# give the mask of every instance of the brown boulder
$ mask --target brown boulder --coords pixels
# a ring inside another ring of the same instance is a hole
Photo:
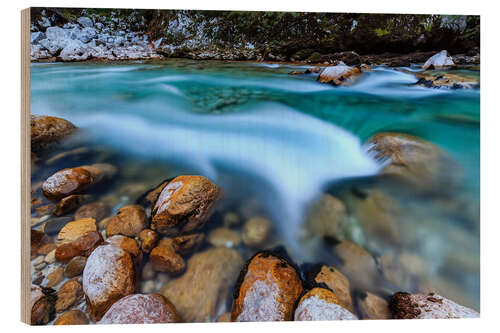
[[[363,292],[357,294],[357,305],[362,318],[365,319],[391,319],[392,315],[389,307],[389,303],[384,299],[376,295],[369,292]]]
[[[324,265],[320,266],[318,271],[313,278],[313,283],[318,284],[324,283],[338,298],[345,308],[354,313],[354,308],[352,299],[350,291],[350,285],[349,281],[346,276],[336,269],[329,266]]]
[[[176,253],[174,248],[172,239],[168,238],[163,238],[159,243],[157,247],[153,248],[150,254],[150,259],[154,270],[164,272],[175,275],[182,273],[185,269],[186,265],[184,259],[180,255]]]
[[[152,213],[152,229],[164,234],[175,236],[181,233],[187,233],[193,231],[202,227],[209,216],[215,203],[219,197],[220,191],[218,187],[205,177],[201,176],[180,176],[175,178],[167,184],[161,192],[154,206]]]
[[[136,240],[122,235],[116,235],[106,239],[106,243],[117,246],[123,249],[129,253],[134,259],[137,264],[142,263],[142,253]]]
[[[124,297],[112,305],[99,322],[99,324],[140,324],[163,323],[174,323],[179,322],[179,318],[173,304],[171,303],[161,295],[157,294],[135,294]]]
[[[479,318],[479,313],[472,309],[467,308],[441,296],[433,293],[427,294],[410,294],[402,292],[396,292],[391,298],[389,305],[394,318],[399,319],[436,319],[459,318]]]
[[[355,320],[358,318],[344,307],[344,306],[335,295],[332,291],[324,288],[319,288],[317,287],[310,290],[301,297],[294,314],[294,320],[297,321],[346,320]]]
[[[76,256],[71,259],[67,264],[64,270],[64,276],[67,277],[73,277],[82,274],[86,264],[87,258],[83,256]]]
[[[205,239],[205,235],[201,233],[185,235],[174,237],[173,240],[173,246],[176,252],[182,255],[187,255],[192,253],[199,249],[202,246]]]
[[[325,194],[316,202],[315,202],[309,210],[309,215],[307,221],[307,230],[314,236],[343,238],[347,223],[347,211],[343,202],[330,194]]]
[[[253,247],[262,247],[265,243],[269,236],[271,229],[271,223],[268,219],[261,217],[254,217],[246,221],[243,227],[242,232],[242,237],[244,244]]]
[[[83,288],[90,317],[94,321],[98,321],[115,302],[123,297],[133,293],[136,288],[136,275],[133,261],[131,255],[127,252],[119,247],[112,245],[101,245],[94,250],[89,257],[83,273]]]
[[[146,215],[143,208],[138,205],[127,205],[122,207],[121,207],[117,215],[112,218],[107,226],[106,231],[106,236],[108,237],[119,234],[131,237],[136,237],[143,229],[147,228],[147,222]]]
[[[65,243],[69,243],[75,240],[88,232],[93,231],[97,231],[95,220],[91,218],[84,218],[86,219],[81,219],[70,222],[65,225],[60,231],[57,236],[56,241],[58,245]]]
[[[92,218],[96,220],[96,221],[100,221],[104,218],[108,216],[110,212],[110,209],[108,205],[102,202],[94,202],[87,204],[83,205],[76,211],[74,216],[75,220],[86,218]]]
[[[32,284],[30,292],[30,311],[31,313],[30,320],[31,325],[43,325],[47,324],[50,320],[51,313],[53,310],[53,304],[49,300],[40,287]]]
[[[340,85],[344,86],[349,85],[355,82],[359,77],[362,72],[359,68],[355,67],[351,67],[346,65],[341,61],[336,66],[332,66],[324,68],[320,74],[317,80],[322,83],[329,83],[335,86],[339,86]]]
[[[55,257],[57,261],[65,263],[69,262],[73,258],[77,256],[82,256],[86,257],[90,255],[95,248],[100,245],[103,241],[102,237],[100,233],[96,231],[89,231],[75,240],[71,242],[62,244],[58,246],[55,253]]]
[[[288,321],[293,320],[294,305],[303,290],[302,282],[298,273],[295,269],[286,259],[268,252],[263,251],[258,253],[250,259],[246,266],[240,273],[238,284],[235,288],[232,312],[232,321]]]
[[[185,322],[210,322],[216,319],[219,311],[227,306],[227,301],[240,269],[243,264],[243,261],[240,255],[236,250],[223,247],[218,247],[194,254],[187,262],[187,270],[182,276],[166,283],[160,292],[174,304],[181,319]]]
[[[56,206],[53,212],[54,215],[59,216],[69,213],[78,208],[88,197],[83,195],[74,194],[66,197],[62,198]]]
[[[156,245],[159,239],[159,237],[157,233],[149,229],[143,229],[139,234],[139,239],[141,243],[141,248],[145,253],[149,253]]]
[[[74,305],[82,299],[83,295],[83,291],[82,286],[76,277],[69,280],[63,284],[57,293],[57,300],[55,306],[56,312],[60,313],[68,309]]]
[[[31,150],[35,152],[45,149],[59,142],[76,131],[76,127],[67,120],[60,118],[48,116],[39,116],[31,115]]]
[[[85,313],[79,310],[72,310],[65,312],[58,317],[54,323],[54,325],[86,325],[90,322],[85,314]]]

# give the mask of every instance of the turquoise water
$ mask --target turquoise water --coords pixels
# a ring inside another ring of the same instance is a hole
[[[373,134],[384,131],[406,132],[421,137],[440,146],[457,161],[465,176],[463,185],[453,198],[477,210],[479,206],[480,115],[479,90],[459,90],[431,89],[412,86],[416,81],[415,76],[380,66],[367,73],[353,86],[337,88],[315,82],[315,75],[287,75],[290,71],[308,68],[303,66],[234,62],[170,60],[164,62],[105,64],[33,64],[31,68],[31,113],[58,116],[69,120],[82,129],[82,142],[105,150],[112,162],[127,170],[123,176],[126,181],[139,180],[151,185],[179,173],[194,172],[206,175],[223,187],[231,206],[249,198],[256,198],[265,214],[269,215],[287,248],[299,262],[325,259],[299,241],[306,208],[323,191],[326,184],[338,184],[349,178],[375,176],[382,166],[367,154],[362,144]],[[450,272],[443,268],[450,252],[462,251],[469,262],[479,261],[479,218],[455,218],[443,213],[441,207],[430,199],[407,194],[403,204],[409,208],[411,232],[433,240],[399,250],[412,251],[427,260],[431,276],[450,280],[462,301],[479,309],[479,264],[467,272]],[[354,239],[376,253],[393,247],[379,238],[374,244],[366,231],[362,238]],[[34,180],[41,179],[51,172],[50,168],[43,168],[33,175]],[[477,77],[479,72],[463,71]]]

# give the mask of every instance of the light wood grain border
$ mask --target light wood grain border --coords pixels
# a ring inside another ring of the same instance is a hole
[[[30,225],[29,221],[30,217],[29,213],[30,193],[30,167],[31,163],[30,134],[30,127],[29,123],[30,115],[30,8],[21,11],[21,111],[21,208],[21,321],[30,325],[30,316],[31,312],[30,305],[30,288],[31,284],[30,263]]]

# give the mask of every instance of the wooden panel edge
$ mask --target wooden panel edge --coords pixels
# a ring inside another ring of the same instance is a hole
[[[30,260],[30,225],[29,221],[30,215],[29,211],[30,207],[30,167],[31,163],[30,134],[30,128],[29,124],[30,114],[30,9],[28,8],[21,11],[21,112],[21,209],[21,321],[27,324],[31,322],[30,317],[31,313],[30,304],[30,291],[31,283]]]

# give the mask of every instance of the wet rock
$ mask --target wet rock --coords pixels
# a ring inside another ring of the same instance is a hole
[[[187,270],[182,276],[166,283],[160,292],[175,305],[178,313],[182,321],[187,322],[211,322],[216,318],[221,308],[225,307],[232,288],[236,280],[237,275],[243,264],[243,260],[240,255],[236,250],[223,247],[217,247],[195,254],[187,261]]]
[[[76,128],[73,124],[66,120],[61,118],[46,116],[37,116],[31,115],[31,149],[33,152],[37,152],[41,150],[46,149],[59,142],[75,132]]]
[[[384,278],[391,283],[407,290],[411,290],[415,288],[416,283],[420,277],[424,277],[428,275],[428,263],[421,257],[411,253],[404,252],[398,255],[390,254],[385,254],[380,257],[378,261]]]
[[[73,277],[82,274],[83,270],[84,270],[87,259],[86,257],[80,256],[76,256],[71,259],[67,264],[64,270],[64,276],[67,277]]]
[[[302,282],[298,273],[292,265],[285,259],[277,255],[264,251],[258,253],[250,259],[246,266],[240,273],[238,284],[235,288],[232,312],[232,321],[288,321],[293,320],[294,304],[303,290]]]
[[[333,249],[335,254],[342,264],[340,268],[342,272],[348,276],[351,284],[355,287],[359,287],[360,289],[371,290],[376,287],[375,281],[379,275],[376,262],[373,256],[368,252],[357,244],[347,241],[340,241],[342,242],[335,243]]]
[[[329,237],[342,238],[347,222],[347,211],[343,202],[330,194],[324,194],[309,210],[309,216],[307,220],[307,229],[311,235],[315,235],[325,237],[325,236]]]
[[[87,306],[89,310],[90,319],[94,321],[99,321],[113,303],[125,296],[133,293],[136,288],[136,275],[132,258],[129,253],[119,247],[112,245],[101,245],[94,250],[89,257],[83,273],[83,289],[85,294]]]
[[[93,250],[103,242],[102,236],[99,232],[95,231],[89,231],[84,234],[73,241],[68,243],[64,243],[58,246],[55,253],[55,257],[57,261],[65,263],[69,262],[73,258],[77,256],[81,256],[88,257]]]
[[[224,227],[229,228],[235,226],[239,224],[241,220],[238,214],[234,212],[228,212],[224,214],[223,219],[223,223]]]
[[[152,265],[151,261],[147,261],[143,267],[142,270],[141,274],[142,280],[152,280],[155,278],[156,274],[156,273],[153,268]]]
[[[57,216],[60,216],[71,212],[78,208],[80,205],[88,199],[88,196],[73,194],[75,195],[70,195],[61,199],[54,209],[53,214]]]
[[[48,264],[51,264],[55,262],[55,254],[56,248],[55,248],[47,254],[44,259],[44,262]]]
[[[116,235],[106,239],[106,243],[117,246],[123,249],[129,253],[134,259],[137,264],[141,264],[143,258],[142,253],[136,240],[122,235]]]
[[[31,286],[30,293],[31,325],[43,325],[47,324],[50,320],[51,314],[53,311],[53,305],[49,300],[49,298],[45,295],[40,287],[32,284]]]
[[[51,238],[43,232],[37,230],[31,229],[30,234],[31,239],[30,242],[30,247],[31,257],[34,257],[42,247],[53,242]]]
[[[56,287],[63,279],[63,268],[60,266],[56,266],[53,270],[49,272],[44,280],[43,279],[42,285],[47,288],[49,288]]]
[[[79,302],[83,297],[83,291],[82,286],[76,277],[64,283],[61,287],[57,293],[57,300],[55,306],[56,312],[60,313],[68,309]]]
[[[172,323],[179,322],[179,318],[176,312],[174,305],[171,303],[161,295],[157,294],[151,294],[147,295],[143,294],[136,294],[127,296],[114,303],[99,322],[99,324],[139,324],[162,323]]]
[[[65,312],[58,317],[54,323],[54,325],[86,325],[90,322],[85,314],[85,313],[79,310],[72,310]]]
[[[249,246],[254,247],[262,247],[265,243],[269,236],[271,229],[271,223],[268,219],[261,217],[254,217],[245,222],[242,231],[242,238],[244,243]]]
[[[84,218],[92,218],[97,221],[101,221],[103,218],[107,217],[110,213],[110,208],[107,204],[98,201],[83,205],[76,211],[74,217],[76,220]]]
[[[352,299],[350,291],[350,285],[349,281],[346,276],[337,269],[333,267],[324,265],[318,265],[316,270],[312,272],[312,282],[315,284],[320,284],[324,283],[338,298],[345,308],[354,313],[354,308]]]
[[[354,83],[362,72],[359,68],[355,67],[351,67],[346,65],[341,61],[338,65],[334,66],[326,67],[320,74],[317,80],[322,83],[329,83],[335,86],[339,86],[340,85],[345,86]]]
[[[61,244],[73,242],[81,236],[91,231],[97,231],[95,220],[91,218],[86,218],[84,219],[76,220],[68,223],[61,229],[57,236],[56,240],[56,244],[61,245]]]
[[[89,148],[85,147],[80,147],[71,150],[58,153],[52,156],[45,161],[46,166],[47,165],[53,165],[57,163],[62,163],[65,161],[70,161],[72,162],[80,159],[84,156],[85,156],[90,152]]]
[[[212,209],[220,194],[219,188],[209,180],[202,176],[178,176],[168,183],[161,192],[154,206],[152,214],[152,229],[164,234],[175,236],[181,233],[186,233],[191,232],[202,227],[206,221],[210,214]]]
[[[356,316],[346,309],[333,292],[327,289],[318,287],[312,289],[301,297],[294,314],[294,320],[297,321],[342,320],[357,320]]]
[[[143,208],[138,205],[126,205],[121,208],[116,216],[111,219],[106,229],[106,233],[107,237],[119,234],[131,237],[136,237],[143,229],[147,228],[147,222],[146,215]]]
[[[73,217],[69,216],[65,216],[63,217],[56,217],[47,219],[43,225],[43,231],[48,234],[54,234],[59,233],[62,228],[69,222],[75,220]]]
[[[469,76],[446,73],[432,74],[424,73],[415,74],[418,80],[415,84],[423,87],[430,88],[438,88],[461,89],[471,89],[479,87],[479,81],[474,78]]]
[[[37,252],[38,254],[43,255],[47,255],[52,252],[57,248],[56,244],[52,243],[50,243],[45,245],[44,245],[39,248]]]
[[[48,205],[43,205],[38,207],[35,209],[37,216],[43,216],[52,214],[56,207],[54,204],[46,204]]]
[[[452,57],[449,56],[447,51],[446,50],[442,50],[442,51],[434,55],[427,60],[422,67],[422,68],[426,70],[429,69],[437,69],[444,68],[452,66],[455,66]]]
[[[203,244],[205,239],[205,235],[201,233],[185,235],[174,237],[173,240],[173,246],[176,252],[182,255],[187,255],[192,253],[199,249]]]
[[[460,305],[452,301],[434,293],[426,294],[412,294],[401,292],[396,292],[391,298],[389,305],[394,318],[399,319],[435,319],[458,318],[479,318],[479,313],[472,309]]]
[[[231,314],[230,312],[226,312],[222,314],[216,319],[216,322],[231,322]]]
[[[150,254],[150,259],[153,265],[153,269],[157,271],[166,272],[174,275],[182,273],[185,269],[186,265],[184,259],[180,255],[176,253],[173,246],[173,242],[171,238],[163,238],[159,243],[157,247],[153,248]]]
[[[87,28],[92,28],[94,24],[93,24],[92,20],[88,17],[79,17],[77,20],[77,21],[82,27]]]
[[[51,176],[42,184],[42,193],[50,200],[58,200],[72,194],[76,194],[101,181],[112,176],[116,173],[116,168],[108,164],[93,164],[93,165],[62,169]]]
[[[240,235],[236,232],[230,229],[226,228],[216,228],[210,232],[207,238],[208,242],[212,245],[216,247],[220,246],[224,246],[230,248],[236,247],[240,244],[241,240]]]
[[[368,142],[368,150],[374,154],[377,159],[390,159],[389,163],[381,172],[381,174],[393,176],[407,181],[417,188],[443,192],[455,186],[459,183],[461,177],[461,173],[458,166],[454,160],[450,157],[439,147],[429,142],[411,135],[399,133],[384,132],[374,135]]]
[[[149,229],[143,229],[139,234],[139,239],[141,243],[141,248],[143,252],[149,253],[156,245],[159,239],[159,237],[157,233]]]
[[[392,314],[389,308],[388,302],[383,298],[369,292],[362,292],[357,294],[357,306],[361,315],[362,319],[392,319]]]

